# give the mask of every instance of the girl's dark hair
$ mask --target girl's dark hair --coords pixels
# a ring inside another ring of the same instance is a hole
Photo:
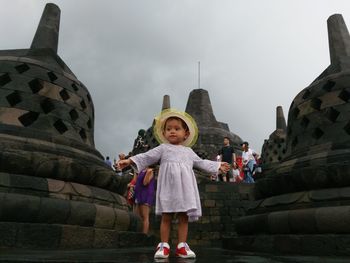
[[[185,121],[181,118],[174,116],[170,116],[172,117],[167,118],[164,124],[163,129],[165,132],[166,125],[168,121],[173,120],[177,120],[181,122],[181,125],[185,131],[189,131],[189,129]]]

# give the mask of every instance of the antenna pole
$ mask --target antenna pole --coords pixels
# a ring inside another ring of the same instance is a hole
[[[198,89],[200,89],[200,61],[198,61]]]

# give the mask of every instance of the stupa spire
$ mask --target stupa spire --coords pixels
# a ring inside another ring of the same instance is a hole
[[[284,115],[282,106],[277,106],[276,111],[276,129],[279,129],[286,130],[286,123]]]
[[[347,27],[341,14],[335,14],[330,16],[327,21],[330,56],[331,64],[338,64],[341,57],[346,57],[350,56],[350,36]]]
[[[33,49],[37,49],[48,48],[52,49],[57,54],[58,44],[59,33],[60,17],[60,10],[58,6],[54,4],[50,3],[46,5],[42,15],[30,48]]]
[[[170,96],[168,95],[164,95],[163,99],[162,110],[169,109],[170,107]]]

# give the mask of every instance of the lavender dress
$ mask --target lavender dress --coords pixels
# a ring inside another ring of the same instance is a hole
[[[143,183],[144,179],[146,175],[147,169],[146,169],[144,170],[143,170],[138,174],[136,183],[135,188],[135,203],[141,205],[145,205],[152,206],[154,205],[155,183],[154,177],[150,180],[149,184],[145,185]]]
[[[131,159],[136,165],[138,170],[141,171],[147,167],[160,161],[160,167],[158,175],[156,197],[156,203],[155,214],[160,215],[163,213],[186,212],[190,222],[195,221],[202,215],[199,193],[195,176],[193,171],[193,167],[206,171],[209,173],[217,173],[220,166],[220,162],[205,160],[202,159],[195,154],[191,148],[180,145],[162,144],[161,145],[148,151],[148,152],[131,157]]]

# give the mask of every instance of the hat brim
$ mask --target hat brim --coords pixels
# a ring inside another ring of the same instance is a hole
[[[195,121],[188,113],[179,111],[175,109],[164,109],[155,119],[155,123],[153,128],[153,132],[155,137],[160,144],[163,143],[169,143],[169,141],[165,138],[164,133],[164,125],[167,119],[171,117],[177,117],[183,120],[187,125],[189,129],[189,135],[186,139],[182,144],[182,145],[186,146],[191,147],[195,144],[198,138],[198,128]]]

